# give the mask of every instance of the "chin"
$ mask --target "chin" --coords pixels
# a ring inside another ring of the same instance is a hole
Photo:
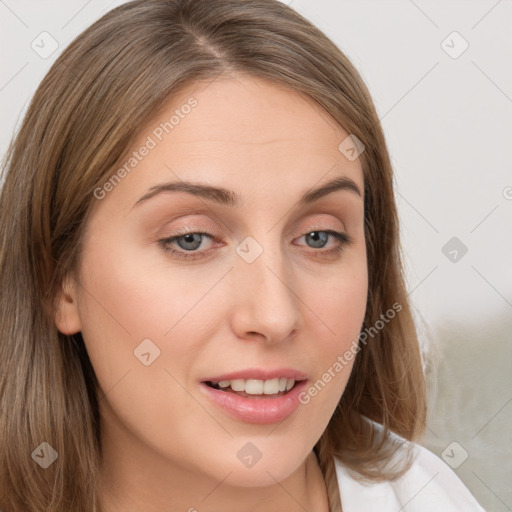
[[[288,447],[284,449],[277,443],[273,443],[269,438],[260,440],[256,439],[244,441],[237,437],[235,450],[229,449],[219,454],[205,469],[211,474],[211,469],[215,467],[215,477],[219,480],[230,474],[226,479],[226,483],[239,487],[263,487],[273,485],[284,480],[300,468],[309,455],[309,451]]]

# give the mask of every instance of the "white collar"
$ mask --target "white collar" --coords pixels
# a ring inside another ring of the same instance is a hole
[[[339,458],[334,457],[335,466],[343,512],[486,512],[477,501],[452,469],[441,459],[421,445],[407,441],[402,446],[398,446],[395,453],[395,457],[406,457],[407,446],[411,448],[414,459],[410,468],[403,476],[395,480],[366,484],[357,480]]]

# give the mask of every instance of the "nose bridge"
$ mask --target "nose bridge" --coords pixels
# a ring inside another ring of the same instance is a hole
[[[278,341],[288,336],[292,331],[298,327],[300,315],[298,298],[293,288],[293,276],[291,267],[275,233],[256,236],[247,236],[236,249],[237,255],[234,272],[234,277],[236,284],[236,311],[234,317],[235,327],[244,331],[237,333],[241,336],[249,332],[262,334],[270,341]]]

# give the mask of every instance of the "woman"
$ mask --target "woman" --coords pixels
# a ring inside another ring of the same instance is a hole
[[[368,90],[352,65],[327,37],[291,9],[274,0],[136,1],[114,8],[71,43],[41,82],[8,155],[0,205],[2,240],[0,262],[1,391],[0,506],[3,511],[260,511],[305,510],[318,512],[406,510],[483,510],[455,474],[439,459],[415,443],[425,427],[425,386],[421,358],[401,269],[391,167],[382,132]]]

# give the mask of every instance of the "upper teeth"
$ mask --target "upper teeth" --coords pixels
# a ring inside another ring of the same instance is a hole
[[[218,382],[219,388],[226,388],[230,386],[233,391],[244,391],[249,394],[276,394],[276,393],[290,390],[295,385],[295,379],[288,379],[284,377],[282,378],[276,378],[269,380],[245,379],[223,380]]]

